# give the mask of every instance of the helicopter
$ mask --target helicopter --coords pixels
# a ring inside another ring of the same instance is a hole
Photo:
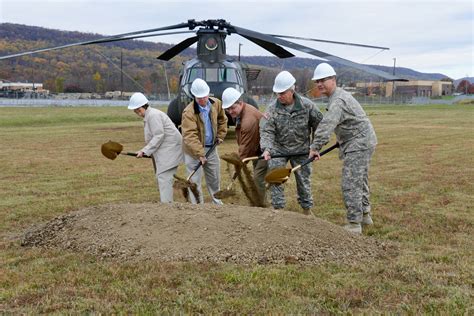
[[[197,56],[185,62],[180,74],[178,94],[176,98],[171,101],[166,112],[177,127],[181,124],[181,114],[185,107],[193,98],[190,89],[192,83],[197,77],[206,81],[210,88],[210,95],[220,99],[224,90],[228,87],[232,87],[243,93],[243,97],[245,102],[257,107],[257,103],[248,93],[248,80],[255,80],[258,76],[260,70],[250,68],[247,64],[230,59],[226,54],[226,45],[225,40],[228,35],[237,34],[252,42],[280,58],[295,57],[285,47],[296,50],[346,66],[352,67],[383,78],[388,81],[405,81],[386,72],[299,44],[286,39],[295,39],[386,50],[390,48],[369,45],[281,35],[266,34],[236,26],[222,19],[214,19],[199,21],[191,19],[186,22],[173,25],[103,37],[99,39],[34,50],[5,56],[0,56],[0,60],[54,50],[62,49],[75,46],[96,44],[140,38],[186,33],[195,34],[162,53],[157,59],[164,61],[168,61],[189,47],[197,42]],[[184,28],[190,29],[186,31],[171,31]],[[232,118],[228,122],[233,123]]]

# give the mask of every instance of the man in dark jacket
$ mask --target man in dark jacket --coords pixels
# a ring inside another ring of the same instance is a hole
[[[242,101],[242,93],[233,88],[228,88],[223,91],[222,100],[223,102],[222,107],[232,118],[236,120],[236,132],[237,142],[239,146],[239,156],[241,160],[251,157],[258,156],[262,154],[260,147],[260,122],[263,117],[263,114],[253,106]],[[264,178],[266,174],[268,165],[267,161],[261,159],[253,161],[253,171],[254,181],[259,192],[259,196],[262,197],[261,205],[266,204],[265,193],[265,183]]]

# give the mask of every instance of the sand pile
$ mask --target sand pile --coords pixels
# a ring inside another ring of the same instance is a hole
[[[286,211],[276,211],[266,208],[231,205],[193,205],[186,203],[163,204],[159,203],[146,203],[144,204],[119,204],[91,207],[58,217],[47,223],[30,229],[22,236],[22,245],[64,249],[91,254],[104,258],[114,258],[127,261],[134,260],[153,260],[165,262],[187,261],[200,262],[269,263],[290,263],[317,264],[325,262],[332,262],[353,264],[362,261],[373,260],[391,255],[396,251],[394,247],[373,238],[348,233],[338,226],[314,217]]]

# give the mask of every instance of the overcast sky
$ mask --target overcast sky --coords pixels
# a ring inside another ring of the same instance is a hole
[[[405,67],[428,73],[442,73],[454,79],[474,75],[474,12],[472,0],[412,0],[386,1],[382,0],[364,1],[360,0],[340,1],[300,0],[204,1],[171,1],[149,0],[134,1],[114,0],[0,0],[0,21],[65,30],[96,33],[110,35],[177,24],[189,20],[224,19],[234,25],[264,33],[298,36],[389,47],[389,51],[305,42],[300,43],[356,62],[389,66],[393,66],[396,57],[396,67]],[[266,51],[234,33],[227,39],[227,52],[231,55],[237,55],[239,42],[243,44],[241,48],[242,55],[270,55]],[[178,43],[187,36],[181,35],[146,39],[168,43]],[[289,50],[297,56],[315,58],[310,55]]]

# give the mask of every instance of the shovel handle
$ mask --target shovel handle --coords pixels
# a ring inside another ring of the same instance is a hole
[[[137,153],[129,152],[123,153],[125,152],[121,152],[120,154],[125,155],[132,156],[136,157],[137,155]],[[150,156],[144,155],[143,154],[142,158],[151,158]]]
[[[197,172],[197,170],[201,167],[202,163],[200,160],[198,164],[193,170],[192,173],[188,176],[187,181],[189,181],[193,175]],[[205,155],[206,160],[218,144],[218,142],[217,140],[207,152]]]
[[[308,152],[300,152],[296,153],[280,154],[275,155],[271,155],[271,158],[281,158],[295,156],[299,156],[308,155]],[[259,160],[264,159],[263,153],[262,155],[258,156],[248,157],[243,159],[242,162],[245,163],[252,160]]]
[[[316,159],[316,156],[309,158],[299,165],[295,167],[291,170],[293,172],[308,164],[312,162]],[[335,143],[335,144],[328,148],[322,151],[319,155],[322,156],[339,147],[339,143]]]

